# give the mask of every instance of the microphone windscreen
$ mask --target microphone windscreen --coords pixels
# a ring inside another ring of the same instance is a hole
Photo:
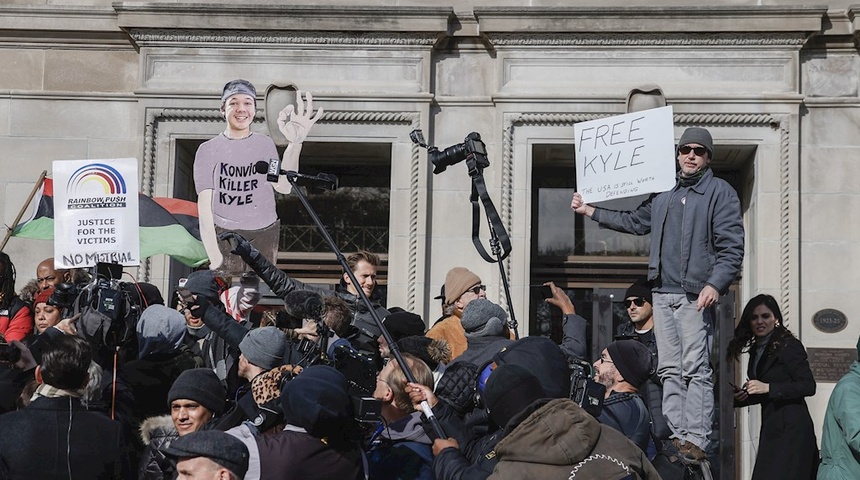
[[[258,173],[265,174],[268,172],[269,164],[265,161],[259,161],[255,163],[255,172]]]

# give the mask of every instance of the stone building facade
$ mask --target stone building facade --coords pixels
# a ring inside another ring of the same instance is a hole
[[[387,286],[388,302],[436,319],[439,307],[434,299],[448,269],[462,264],[481,274],[493,300],[506,302],[498,267],[481,260],[471,242],[470,180],[462,164],[434,176],[425,151],[410,142],[410,131],[421,127],[430,143],[443,147],[458,143],[471,131],[480,132],[488,150],[487,185],[515,246],[504,264],[522,335],[534,327],[530,285],[552,279],[570,289],[623,288],[645,267],[641,256],[542,253],[537,233],[553,222],[574,223],[571,213],[536,194],[537,185],[552,187],[557,165],[571,167],[574,123],[624,112],[628,91],[644,84],[657,84],[674,110],[675,138],[688,126],[709,127],[717,144],[716,167],[736,186],[743,202],[747,249],[736,304],[760,292],[779,298],[790,327],[809,348],[854,348],[860,325],[850,314],[858,283],[852,265],[860,263],[860,231],[850,219],[860,207],[859,173],[860,73],[855,12],[846,1],[811,7],[790,1],[742,2],[703,7],[692,1],[642,2],[555,2],[456,1],[434,5],[415,1],[320,1],[309,7],[276,0],[263,4],[151,2],[112,2],[105,0],[8,0],[0,6],[0,196],[4,224],[11,225],[40,171],[50,169],[52,159],[139,158],[142,192],[155,196],[186,195],[194,143],[218,134],[223,126],[217,100],[223,83],[239,76],[258,85],[294,83],[327,111],[308,141],[342,146],[344,155],[369,143],[386,146],[390,180]],[[5,248],[18,265],[20,284],[29,279],[38,261],[53,254],[49,244],[13,238]],[[847,327],[836,335],[812,327],[814,314],[827,307],[849,313]],[[144,263],[138,276],[166,288],[176,274],[167,260],[156,257]],[[753,420],[740,422],[740,474],[748,473],[757,430]],[[832,383],[822,382],[810,404],[819,429]],[[254,130],[266,132],[262,107]],[[562,198],[572,185],[561,182]]]

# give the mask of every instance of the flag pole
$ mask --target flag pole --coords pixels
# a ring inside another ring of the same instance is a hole
[[[20,210],[11,227],[7,226],[7,231],[0,247],[0,252],[2,252],[8,241],[11,237],[15,227],[17,226],[30,203],[33,199],[36,193],[42,185],[47,174],[47,170],[43,170],[25,202]]]

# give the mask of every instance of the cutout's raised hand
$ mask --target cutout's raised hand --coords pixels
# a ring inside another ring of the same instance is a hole
[[[321,106],[314,116],[312,94],[309,92],[305,93],[306,101],[302,99],[302,91],[297,91],[297,106],[289,105],[280,112],[278,118],[278,123],[279,129],[286,139],[291,143],[302,143],[307,136],[312,126],[322,117],[324,111]]]

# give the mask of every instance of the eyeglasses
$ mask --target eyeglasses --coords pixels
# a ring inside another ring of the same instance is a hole
[[[622,302],[625,308],[625,309],[630,308],[631,304],[633,304],[638,307],[642,307],[645,303],[645,299],[641,297],[636,297],[638,298],[630,299],[626,299]]]
[[[601,364],[606,363],[614,363],[613,361],[604,357],[604,355],[601,355],[599,359],[601,363]]]
[[[692,151],[698,156],[704,156],[707,151],[706,147],[693,147],[686,145],[679,148],[679,152],[684,155],[688,154]]]
[[[467,290],[467,292],[471,292],[475,294],[475,295],[479,295],[481,291],[485,291],[487,286],[483,285],[478,285],[476,286],[471,288]]]

